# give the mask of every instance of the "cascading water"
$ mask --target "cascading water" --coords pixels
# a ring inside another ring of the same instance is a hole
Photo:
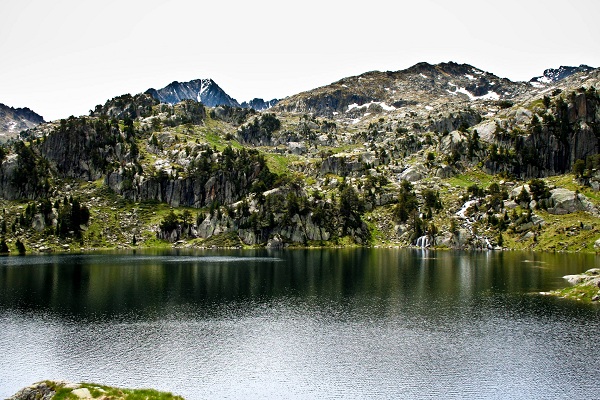
[[[416,246],[423,249],[424,248],[428,248],[430,245],[430,241],[428,236],[426,235],[419,237],[416,242]]]

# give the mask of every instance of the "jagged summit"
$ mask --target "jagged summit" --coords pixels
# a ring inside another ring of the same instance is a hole
[[[251,108],[257,111],[265,110],[276,104],[279,100],[275,99],[268,101],[258,98],[240,104],[238,101],[230,96],[211,79],[198,79],[187,82],[181,82],[175,81],[163,88],[157,90],[153,88],[148,89],[145,93],[149,94],[161,103],[175,104],[183,100],[194,100],[200,102],[210,107],[214,107],[224,105],[234,107]]]
[[[197,79],[187,82],[181,82],[175,81],[163,88],[157,90],[153,88],[148,89],[145,93],[147,93],[162,103],[175,104],[183,100],[189,99],[198,101],[208,106],[213,107],[220,105],[226,105],[236,107],[240,106],[238,102],[232,98],[211,79]]]
[[[583,72],[584,73],[589,72],[596,69],[587,65],[582,64],[578,67],[568,66],[561,66],[557,69],[550,68],[545,70],[542,76],[532,78],[529,82],[535,86],[555,83],[571,76],[577,73]]]
[[[44,118],[27,107],[23,108],[14,108],[0,103],[0,142],[3,142],[17,136],[22,131],[36,126],[44,122]]]

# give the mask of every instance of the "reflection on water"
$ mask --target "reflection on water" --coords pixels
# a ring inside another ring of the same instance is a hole
[[[589,377],[595,375],[595,361],[600,361],[600,351],[593,345],[600,322],[598,309],[535,295],[565,284],[561,277],[597,266],[596,256],[495,252],[465,253],[378,249],[254,251],[18,257],[0,258],[0,397],[5,397],[31,382],[47,378],[91,381],[122,386],[149,386],[182,394],[187,398],[364,398],[562,398],[589,398],[596,394]]]

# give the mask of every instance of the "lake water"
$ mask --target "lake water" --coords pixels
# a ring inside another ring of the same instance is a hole
[[[46,378],[93,382],[124,387],[147,387],[174,392],[188,399],[342,398],[569,399],[600,398],[598,384],[600,308],[538,295],[542,292],[567,285],[562,276],[600,266],[600,260],[593,255],[496,252],[469,253],[379,249],[247,251],[28,256],[0,258],[0,398],[8,397],[24,386]]]

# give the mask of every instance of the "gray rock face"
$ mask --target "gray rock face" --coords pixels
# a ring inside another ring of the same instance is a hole
[[[461,151],[465,145],[467,138],[464,134],[458,131],[453,131],[446,135],[442,138],[439,145],[439,152],[443,154],[450,154],[454,151]]]
[[[586,271],[585,273],[573,275],[567,275],[562,278],[566,279],[571,285],[577,285],[581,284],[586,285],[600,287],[600,269],[594,268]]]
[[[562,215],[572,213],[579,211],[597,212],[597,211],[591,202],[582,194],[576,194],[575,192],[562,188],[559,188],[551,190],[550,205],[551,205],[548,209],[548,213]]]
[[[51,400],[56,393],[48,384],[44,382],[40,382],[28,387],[21,390],[14,395],[8,398],[7,400]]]
[[[112,189],[126,198],[136,202],[151,201],[165,202],[173,207],[185,206],[199,208],[210,205],[214,200],[222,204],[231,204],[237,201],[246,194],[254,177],[245,177],[243,187],[237,190],[233,181],[224,173],[219,173],[209,178],[206,182],[190,177],[182,179],[169,178],[164,180],[158,179],[146,179],[142,177],[136,177],[132,182],[131,187],[125,188],[123,184],[125,178],[122,172],[112,172],[106,176],[105,183]]]
[[[272,249],[280,249],[284,247],[284,243],[283,240],[279,234],[275,235],[270,239],[269,240],[266,246],[267,248]]]
[[[365,166],[363,162],[356,156],[349,156],[351,155],[340,153],[342,154],[336,154],[328,157],[321,163],[320,174],[323,176],[331,173],[342,176],[346,176],[356,172],[364,170]]]
[[[96,126],[90,123],[82,124],[81,120],[68,120],[45,139],[39,149],[41,156],[45,158],[61,177],[77,178],[87,180],[96,180],[102,177],[105,164],[115,161],[123,162],[128,160],[127,155],[122,145],[118,148],[116,139],[120,138],[120,131],[115,127],[110,127],[100,124]]]
[[[45,219],[43,215],[44,214],[39,213],[34,215],[32,222],[32,227],[38,232],[42,232],[46,227]]]
[[[562,106],[552,110],[555,123],[551,124],[543,124],[531,134],[524,139],[518,149],[534,149],[535,157],[515,170],[516,174],[522,176],[537,176],[561,174],[571,170],[573,163],[579,159],[585,159],[600,152],[600,116],[598,112],[600,108],[600,99],[594,95],[590,95],[584,90],[578,90]]]
[[[399,175],[399,180],[406,180],[410,182],[416,182],[422,179],[427,175],[427,171],[424,166],[418,164],[408,168]]]
[[[461,111],[444,115],[442,117],[438,118],[426,128],[430,131],[447,132],[451,132],[456,130],[463,126],[471,127],[481,122],[481,118],[480,114],[472,110]]]
[[[253,109],[257,111],[261,111],[269,109],[277,104],[279,101],[278,99],[274,99],[267,101],[264,100],[260,98],[255,98],[247,102],[242,102],[240,106],[243,108],[249,108]]]
[[[529,185],[528,184],[524,184],[516,187],[511,190],[510,194],[510,198],[512,199],[516,199],[521,193],[524,189],[531,197],[531,190]]]
[[[13,183],[12,178],[14,175],[14,173],[18,166],[18,159],[15,155],[11,155],[1,164],[0,169],[0,193],[1,197],[5,199],[12,200],[23,198],[28,198],[27,193],[24,193]]]

